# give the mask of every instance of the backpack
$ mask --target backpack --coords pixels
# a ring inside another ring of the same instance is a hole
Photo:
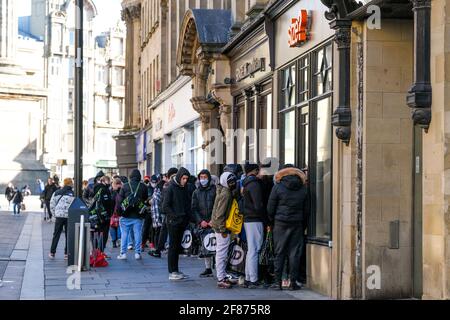
[[[102,200],[101,202],[101,197],[102,189],[100,189],[94,197],[93,202],[89,209],[89,221],[91,224],[91,228],[93,229],[97,229],[107,221],[107,211],[103,204]]]
[[[131,185],[131,183],[128,183],[129,186],[131,191],[129,195],[122,201],[121,205],[121,209],[124,214],[128,214],[132,211],[136,211],[140,213],[138,214],[143,214],[145,210],[142,210],[146,207],[145,206],[144,202],[137,196],[141,183],[138,184],[138,186],[134,192]]]

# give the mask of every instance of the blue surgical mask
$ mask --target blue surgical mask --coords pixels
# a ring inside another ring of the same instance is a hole
[[[208,185],[209,180],[200,179],[200,184],[204,187]]]

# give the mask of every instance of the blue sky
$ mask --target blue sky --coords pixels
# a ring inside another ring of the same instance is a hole
[[[99,33],[106,30],[110,27],[116,25],[117,21],[120,20],[121,16],[120,12],[121,10],[121,0],[93,0],[98,10],[99,15],[95,18],[95,33]],[[17,3],[18,16],[27,16],[31,14],[31,0],[14,0],[18,2]]]

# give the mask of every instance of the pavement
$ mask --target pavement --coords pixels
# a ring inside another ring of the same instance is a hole
[[[198,274],[204,270],[204,261],[195,257],[180,257],[180,270],[186,274],[190,275],[190,279],[180,282],[172,282],[168,280],[167,257],[163,255],[161,259],[153,258],[145,252],[141,261],[134,260],[134,252],[130,251],[126,262],[115,259],[120,252],[109,243],[105,252],[112,257],[108,267],[92,269],[80,274],[71,270],[64,259],[64,235],[61,236],[55,259],[51,261],[47,256],[50,248],[54,224],[42,221],[38,200],[30,200],[30,210],[19,217],[14,217],[8,212],[0,211],[0,279],[3,278],[3,284],[0,288],[0,300],[327,300],[328,298],[307,289],[293,292],[289,291],[275,291],[264,289],[244,289],[236,287],[228,290],[218,289],[214,278],[201,279]]]

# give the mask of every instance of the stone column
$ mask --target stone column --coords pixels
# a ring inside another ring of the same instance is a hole
[[[7,74],[18,74],[19,68],[15,64],[16,48],[16,44],[18,36],[18,22],[16,14],[15,5],[15,0],[0,0],[0,73]]]

